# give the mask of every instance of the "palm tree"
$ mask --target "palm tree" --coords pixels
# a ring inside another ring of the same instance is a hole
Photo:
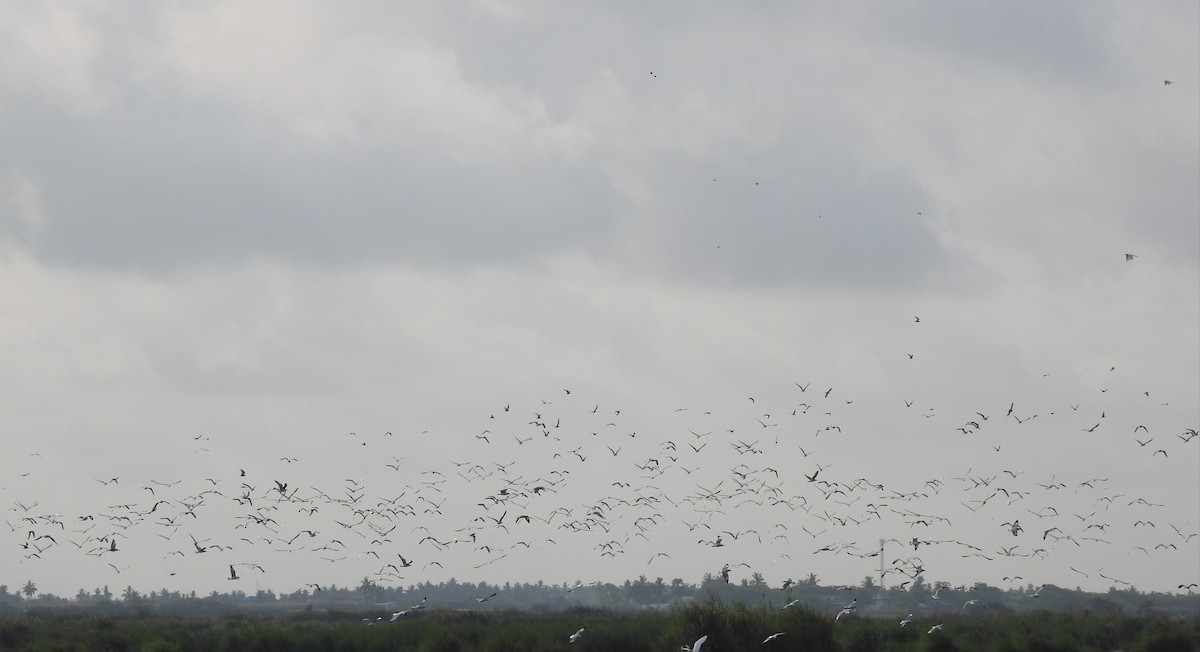
[[[21,591],[27,599],[33,597],[38,591],[36,584],[30,580],[26,582]]]

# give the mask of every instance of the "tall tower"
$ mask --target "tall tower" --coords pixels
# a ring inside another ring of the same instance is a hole
[[[885,540],[880,538],[878,555],[879,559],[879,576],[878,587],[874,597],[874,604],[876,609],[882,610],[886,610],[886,592],[885,577],[886,567],[884,555],[885,545]]]
[[[885,574],[886,570],[884,554],[885,544],[885,540],[881,538],[879,542],[879,584],[881,592],[886,589],[885,580]]]

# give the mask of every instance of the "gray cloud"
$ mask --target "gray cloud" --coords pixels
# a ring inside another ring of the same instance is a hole
[[[420,526],[451,532],[475,516],[480,483],[457,476],[447,459],[493,465],[519,458],[513,477],[571,471],[552,507],[586,505],[611,494],[614,477],[647,482],[625,456],[651,456],[712,429],[712,445],[653,481],[681,508],[698,483],[734,483],[728,467],[770,457],[788,493],[829,504],[797,470],[915,489],[932,479],[964,484],[922,500],[919,508],[954,518],[953,536],[989,545],[1019,503],[963,507],[968,479],[1017,471],[1030,499],[1049,497],[1036,483],[1111,478],[1104,492],[1147,495],[1173,523],[1194,522],[1196,446],[1174,436],[1200,423],[1200,248],[1200,106],[1195,4],[1125,4],[719,5],[691,6],[483,2],[452,6],[239,2],[125,8],[0,2],[0,414],[16,440],[0,459],[0,502],[41,502],[64,515],[137,499],[137,482],[182,477],[189,491],[249,463],[261,481],[292,476],[327,491],[353,476],[381,495],[398,481],[387,459],[404,457],[407,475],[433,470],[455,479],[445,515],[421,515]],[[985,565],[940,550],[928,559],[940,579],[994,581],[1015,569],[1033,581],[1080,582],[1065,566],[1086,564],[1157,589],[1198,570],[1195,546],[1149,566],[1129,551],[1154,534],[1113,520],[1113,544]],[[586,533],[548,562],[537,550],[469,575],[470,552],[437,551],[448,578],[506,580],[591,569]],[[53,566],[0,554],[0,575],[23,575],[60,594],[112,580],[108,565]],[[142,526],[148,566],[122,572],[139,589],[166,576],[169,546]],[[314,564],[263,551],[275,588],[302,586]],[[681,550],[667,572],[691,579],[720,565],[708,549]],[[821,571],[833,582],[856,582],[876,564],[838,558]],[[846,537],[872,540],[912,529],[904,520],[872,520]],[[518,444],[535,413],[561,415],[563,428]],[[747,549],[747,562],[785,574],[775,549]],[[1143,423],[1170,458],[1149,456],[1130,436]],[[225,570],[210,578],[198,570],[172,581],[226,589]],[[242,514],[213,500],[213,537]],[[1056,505],[1086,513],[1098,496],[1080,490]],[[757,440],[765,452],[731,462],[735,439]],[[799,509],[785,516],[816,531],[831,523]],[[979,434],[955,430],[979,411],[991,417]],[[111,494],[97,494],[99,474],[124,477]],[[595,566],[597,577],[625,579],[627,566]],[[661,541],[693,539],[673,518]],[[769,506],[738,518],[779,520]]]

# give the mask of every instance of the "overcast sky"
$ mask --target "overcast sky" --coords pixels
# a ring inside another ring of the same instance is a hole
[[[618,581],[643,575],[696,581],[730,563],[735,581],[757,569],[773,583],[815,572],[825,584],[856,583],[879,567],[879,539],[930,541],[918,549],[889,542],[883,565],[904,570],[923,563],[926,581],[1107,588],[1116,580],[1163,592],[1200,579],[1200,442],[1187,434],[1200,425],[1200,14],[1196,2],[646,3],[473,2],[410,4],[241,1],[123,6],[83,2],[0,2],[0,500],[0,582],[71,595],[82,586],[231,590],[226,565],[242,563],[243,590],[380,581]],[[381,573],[401,553],[415,565]]]

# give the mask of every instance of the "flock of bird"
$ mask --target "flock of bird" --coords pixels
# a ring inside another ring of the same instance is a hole
[[[7,503],[4,532],[12,562],[2,568],[49,583],[66,569],[95,581],[189,586],[237,583],[285,583],[314,595],[331,583],[355,584],[360,577],[401,587],[446,577],[527,580],[537,568],[553,574],[560,559],[579,576],[629,578],[647,572],[734,582],[758,575],[786,590],[797,576],[846,568],[842,582],[873,575],[879,583],[902,588],[950,576],[1001,577],[1015,587],[1079,580],[1128,588],[1138,580],[1104,573],[1110,567],[1134,568],[1145,560],[1163,566],[1198,557],[1200,534],[1194,522],[1165,516],[1173,493],[1141,492],[1149,474],[1173,474],[1195,481],[1198,431],[1155,421],[1156,400],[1142,390],[1137,414],[1117,408],[1107,384],[1118,375],[1116,368],[1096,372],[1104,382],[1092,395],[1030,404],[1006,398],[950,415],[915,398],[898,398],[887,409],[928,436],[925,450],[971,461],[941,473],[921,473],[932,461],[907,457],[919,447],[864,428],[854,413],[881,409],[837,387],[804,381],[766,396],[740,398],[724,412],[688,407],[669,408],[646,430],[624,410],[567,388],[527,405],[503,403],[478,415],[478,428],[460,435],[339,433],[341,456],[306,458],[301,446],[255,460],[218,434],[197,435],[175,447],[219,472],[157,477],[152,460],[103,469],[74,494],[44,491],[57,482],[52,451],[29,453],[26,468],[0,491]],[[1124,447],[1131,471],[1123,476],[1095,476],[1082,455],[1050,473],[1030,459],[1038,440],[1051,435],[1087,446]],[[866,461],[873,446],[896,462]],[[392,615],[392,622],[424,608],[424,602]],[[1181,593],[1195,589],[1195,576],[1178,583]],[[503,591],[477,598],[477,603],[503,598]],[[836,615],[855,614],[857,600]]]

